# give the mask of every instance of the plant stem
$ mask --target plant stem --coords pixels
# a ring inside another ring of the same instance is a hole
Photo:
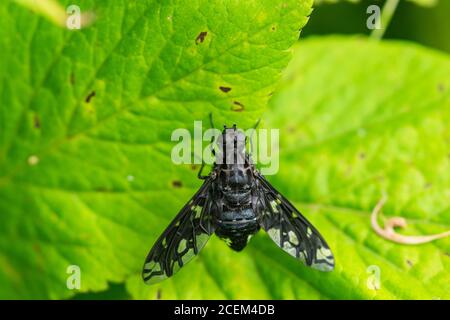
[[[44,16],[57,25],[65,27],[66,23],[66,13],[65,8],[61,5],[55,0],[37,0],[39,1],[31,0],[13,0],[18,4],[23,6],[35,12]]]
[[[382,39],[390,23],[399,3],[399,0],[387,0],[384,5],[382,10],[381,17],[381,23],[382,25],[381,29],[374,29],[371,34],[371,38],[379,40]]]

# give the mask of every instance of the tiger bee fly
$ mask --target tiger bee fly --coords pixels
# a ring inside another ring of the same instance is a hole
[[[142,275],[145,283],[152,284],[170,277],[199,253],[213,233],[223,240],[235,251],[241,251],[247,244],[250,238],[262,227],[279,247],[308,266],[323,271],[332,271],[334,267],[334,257],[326,242],[316,229],[289,201],[276,190],[256,168],[252,161],[250,154],[246,152],[246,135],[234,126],[230,128],[225,127],[218,139],[219,152],[212,151],[216,158],[212,171],[206,176],[201,175],[202,168],[199,173],[199,178],[204,180],[203,185],[183,208],[158,239],[146,258]]]

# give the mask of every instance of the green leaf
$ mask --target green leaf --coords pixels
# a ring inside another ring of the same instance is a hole
[[[243,1],[225,0],[213,3],[205,0],[153,1],[77,1],[83,12],[93,11],[97,18],[93,26],[79,31],[65,30],[13,2],[3,0],[0,5],[0,46],[2,50],[0,69],[0,211],[2,215],[0,232],[0,298],[59,298],[72,296],[75,292],[66,288],[67,266],[76,264],[81,270],[81,292],[105,290],[109,282],[123,282],[129,275],[139,273],[148,250],[159,234],[199,185],[195,168],[173,165],[170,156],[172,131],[177,128],[192,128],[194,120],[207,120],[209,112],[213,112],[217,124],[236,124],[247,128],[260,116],[281,73],[291,57],[290,47],[295,43],[311,9],[311,0],[255,0]],[[222,92],[221,86],[228,86],[232,91]],[[236,101],[245,107],[236,111]]]
[[[450,299],[450,237],[424,245],[410,246],[395,244],[376,235],[370,225],[370,213],[384,192],[390,197],[383,210],[385,217],[398,216],[406,218],[408,225],[401,233],[412,235],[438,233],[450,229],[450,133],[447,128],[450,121],[450,57],[415,45],[401,42],[377,42],[362,38],[326,37],[302,40],[278,90],[271,103],[271,109],[266,118],[270,127],[281,129],[280,172],[269,178],[313,223],[326,238],[336,256],[335,272],[324,273],[305,267],[282,251],[264,234],[256,236],[242,253],[234,253],[218,240],[209,242],[199,258],[184,268],[183,274],[154,287],[144,287],[138,275],[128,281],[128,289],[135,298],[199,298],[354,299]],[[380,270],[379,290],[367,285],[374,277],[373,270]]]

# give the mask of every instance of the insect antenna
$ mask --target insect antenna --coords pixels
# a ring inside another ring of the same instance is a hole
[[[215,128],[213,121],[213,116],[211,111],[209,114],[210,127],[213,128]]]
[[[249,139],[250,147],[249,153],[250,157],[252,155],[253,147],[253,142],[252,144],[253,139],[253,135],[256,131],[256,130],[259,125],[261,121],[261,118],[259,118],[255,124],[252,129],[252,131],[249,138],[251,139]]]

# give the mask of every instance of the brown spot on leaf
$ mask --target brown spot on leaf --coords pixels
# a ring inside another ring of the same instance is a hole
[[[232,110],[238,112],[239,112],[243,111],[245,107],[242,103],[238,101],[234,101],[233,103],[234,105],[232,106]]]
[[[360,152],[362,153],[359,153],[359,158],[362,160],[366,158],[366,154],[364,152]]]
[[[191,167],[192,170],[196,171],[198,168],[198,166],[194,164],[192,164]]]
[[[182,186],[182,182],[178,180],[174,180],[173,182],[172,180],[172,186],[175,188],[181,188]]]
[[[444,84],[440,83],[439,83],[437,87],[437,90],[440,92],[444,92],[445,88]]]
[[[34,127],[38,129],[41,127],[39,116],[36,114],[35,113],[33,121],[34,123]]]
[[[162,290],[160,289],[158,289],[156,295],[156,300],[161,300],[162,294]]]
[[[87,95],[85,99],[85,102],[88,103],[90,102],[92,98],[96,96],[96,92],[94,91],[93,91]]]
[[[411,262],[408,258],[406,261],[409,266],[412,267],[413,265],[412,260]]]
[[[205,31],[201,32],[200,32],[198,36],[197,36],[195,41],[198,46],[199,43],[203,43],[208,33]]]
[[[74,85],[75,83],[75,77],[74,73],[71,73],[70,75],[70,79],[69,80],[71,85]]]
[[[227,92],[231,91],[231,88],[230,87],[220,86],[219,89],[223,92],[227,93]]]

